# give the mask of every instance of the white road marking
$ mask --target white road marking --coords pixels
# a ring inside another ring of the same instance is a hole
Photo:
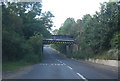
[[[58,61],[64,65],[66,65],[66,64],[59,60],[56,61]]]
[[[55,64],[50,64],[53,65]]]
[[[83,81],[88,81],[84,76],[79,73],[76,74],[79,76],[83,79],[85,80]]]
[[[61,65],[65,65],[63,64],[39,64],[42,65],[56,65],[60,66]]]
[[[68,68],[72,70],[73,69],[69,66],[67,66]]]
[[[61,64],[64,65],[66,64]]]
[[[58,62],[63,63],[61,61]]]
[[[63,63],[59,60],[56,60],[61,63]]]
[[[79,73],[76,74],[83,79],[85,80],[83,81],[88,81],[84,76]],[[66,64],[59,60],[56,61],[58,61],[64,65],[66,65]],[[71,67],[67,65],[68,68],[72,70],[74,68],[71,68]]]
[[[62,66],[67,64],[63,63],[59,64],[61,63],[57,64],[38,64],[41,65],[46,66],[50,65],[54,66],[58,65],[56,66]]]
[[[62,64],[67,65],[65,63]]]

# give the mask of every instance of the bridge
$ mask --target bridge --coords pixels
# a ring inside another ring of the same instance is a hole
[[[73,36],[65,35],[52,35],[51,38],[47,38],[43,39],[43,44],[74,44],[74,37]]]
[[[43,39],[43,45],[48,44],[65,44],[66,46],[66,55],[69,57],[71,55],[73,47],[74,47],[74,45],[75,41],[74,43],[75,38],[73,36],[65,35],[53,35],[49,38],[47,38]]]

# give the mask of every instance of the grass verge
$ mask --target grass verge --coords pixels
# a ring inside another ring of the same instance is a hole
[[[36,63],[30,62],[20,61],[18,62],[6,62],[2,64],[2,71],[12,70],[16,70],[22,67],[34,64]]]

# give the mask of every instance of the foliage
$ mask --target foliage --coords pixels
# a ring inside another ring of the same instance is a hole
[[[96,53],[102,50],[109,49],[110,47],[110,41],[112,38],[113,34],[119,30],[117,23],[118,19],[117,21],[118,14],[117,5],[116,3],[103,3],[101,6],[101,10],[100,12],[95,14],[91,19],[89,18],[91,17],[87,18],[90,19],[91,20],[84,22],[85,31],[84,34],[86,43],[90,45],[90,46],[95,52]],[[84,19],[87,17],[82,18]]]
[[[78,45],[79,49],[79,50],[72,54],[74,55],[71,56],[78,58],[90,58],[92,56],[100,56],[101,52],[111,50],[109,49],[117,48],[115,49],[119,48],[119,46],[118,44],[120,39],[119,35],[120,35],[118,32],[120,32],[120,26],[119,28],[120,22],[120,10],[119,12],[120,5],[119,5],[115,2],[106,2],[102,4],[101,5],[100,12],[97,12],[93,15],[92,16],[89,14],[84,15],[82,19],[78,19],[76,23],[73,18],[67,18],[65,22],[63,24],[58,31],[58,34],[72,35],[72,36],[76,37],[75,43]],[[106,52],[105,56],[109,59],[111,59],[113,58],[110,58],[111,54],[107,54]],[[114,59],[117,58],[116,55],[117,52],[113,51],[114,52],[112,56],[113,56]],[[66,49],[61,47],[60,49]]]
[[[113,37],[110,42],[112,48],[120,48],[119,44],[120,42],[119,43],[120,39],[120,32],[119,34],[118,32],[114,34]]]
[[[112,60],[118,60],[119,58],[118,57],[119,53],[118,49],[114,48],[113,50],[113,48],[107,51],[104,51],[97,55],[95,55],[92,57],[91,58],[95,59],[99,59]]]
[[[15,32],[11,32],[3,31],[3,35],[2,33],[3,37],[2,42],[3,40],[2,45],[2,51],[3,55],[1,56],[3,56],[3,60],[9,61],[12,60],[10,61],[19,60],[22,58],[23,58],[23,53],[18,52],[18,51],[22,51],[21,44],[23,41],[21,37],[20,39],[20,36]]]
[[[67,18],[59,30],[56,31],[58,31],[57,34],[64,35],[70,35],[71,31],[69,31],[75,24],[75,22],[73,18]],[[55,44],[54,48],[55,46],[55,50],[56,49],[60,51],[61,53],[66,54],[66,44]]]
[[[56,29],[51,32],[55,35],[56,35],[58,31],[58,29]]]
[[[42,5],[41,2],[19,2],[13,3],[15,2],[9,3],[9,2],[7,3],[2,3],[2,23],[2,42],[2,50],[3,62],[7,62],[20,61],[22,60],[24,62],[36,63],[40,61],[42,57],[41,55],[42,51],[42,38],[45,37],[49,37],[51,35],[49,31],[51,28],[53,23],[52,21],[52,17],[54,17],[52,13],[48,11],[49,12],[41,13],[42,7],[41,9]]]
[[[68,35],[72,32],[68,31],[69,30],[74,26],[75,22],[73,18],[67,18],[64,23],[60,28],[58,32],[58,34],[64,35]]]

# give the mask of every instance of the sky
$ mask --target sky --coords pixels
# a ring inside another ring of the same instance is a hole
[[[100,10],[100,3],[107,2],[110,0],[42,0],[42,12],[49,11],[55,16],[53,19],[54,24],[52,29],[54,30],[55,29],[59,29],[59,27],[63,24],[66,19],[70,17],[70,18],[74,18],[75,20],[80,19],[82,19],[83,15],[87,14],[91,14],[91,15],[95,14],[95,12]]]

